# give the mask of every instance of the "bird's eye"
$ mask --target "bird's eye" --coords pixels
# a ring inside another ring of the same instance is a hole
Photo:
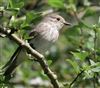
[[[61,19],[59,18],[55,18],[59,21]]]

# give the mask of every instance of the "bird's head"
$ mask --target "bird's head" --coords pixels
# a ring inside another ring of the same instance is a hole
[[[46,19],[48,23],[48,21],[54,23],[54,25],[57,25],[58,29],[60,29],[65,25],[70,25],[72,24],[66,21],[65,20],[62,16],[61,16],[57,14],[53,13],[48,15],[45,17],[45,21]]]

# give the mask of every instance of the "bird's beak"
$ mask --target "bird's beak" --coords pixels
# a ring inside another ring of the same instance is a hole
[[[71,23],[70,23],[66,21],[65,20],[64,24],[67,25],[71,26]]]

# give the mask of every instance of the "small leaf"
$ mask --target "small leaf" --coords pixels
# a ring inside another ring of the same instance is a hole
[[[94,66],[92,65],[96,65],[96,63],[92,60],[91,59],[89,60],[91,65]]]
[[[20,30],[21,26],[26,19],[26,17],[19,18],[19,19],[14,16],[12,16],[10,21],[9,26],[19,29],[17,28],[19,28]]]
[[[85,11],[85,15],[82,17],[85,18],[89,16],[95,15],[96,13],[96,11],[92,8],[87,8]]]
[[[33,12],[35,11],[31,11],[27,13],[26,16],[26,20],[28,23],[33,22],[33,20],[36,20],[37,18],[41,18],[41,13]],[[34,22],[35,22],[36,21],[34,21]]]
[[[20,0],[9,0],[9,7],[12,8],[20,8],[24,6],[24,2]]]
[[[80,71],[78,63],[75,61],[73,61],[69,59],[67,59],[67,63],[68,61],[73,67],[77,74],[78,73],[80,72]]]
[[[100,72],[100,62],[95,63],[95,62],[91,60],[91,71],[96,72]]]
[[[88,52],[83,51],[81,52],[72,52],[73,56],[74,54],[75,59],[83,60],[88,56]]]
[[[89,0],[84,0],[84,2],[83,2],[85,6],[90,6],[91,2],[90,4]]]
[[[84,79],[91,78],[93,78],[94,74],[91,70],[87,70],[89,71],[85,71],[85,74]]]
[[[100,66],[98,67],[94,67],[96,68],[91,69],[91,71],[96,72],[100,72]]]
[[[48,60],[48,65],[51,65],[52,64],[52,60]]]
[[[48,4],[53,7],[58,8],[64,8],[64,0],[48,0]]]

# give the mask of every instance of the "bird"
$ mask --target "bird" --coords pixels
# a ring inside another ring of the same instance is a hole
[[[41,20],[41,22],[37,24],[35,28],[31,30],[31,33],[30,31],[29,36],[32,38],[28,40],[28,42],[32,48],[39,52],[39,53],[44,54],[52,45],[54,43],[58,40],[59,35],[60,31],[64,25],[70,25],[72,24],[66,21],[65,20],[63,17],[56,13],[52,13],[47,15]],[[21,46],[19,46],[14,53],[8,62],[3,66],[4,72],[3,76],[4,74],[4,76],[9,78],[14,71],[16,67],[22,63],[24,60],[25,62],[25,57],[26,53],[24,52],[26,52],[24,48]]]

